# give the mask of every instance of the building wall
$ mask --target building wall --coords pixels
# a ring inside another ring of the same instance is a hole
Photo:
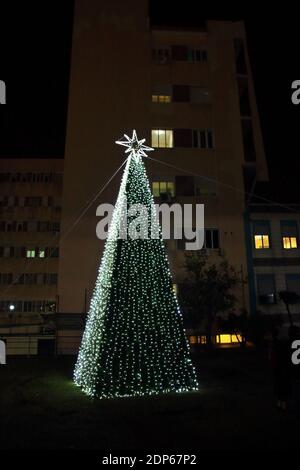
[[[256,303],[257,309],[266,314],[279,314],[286,315],[286,310],[284,305],[278,297],[278,292],[283,291],[290,290],[287,280],[287,276],[292,275],[299,275],[298,291],[296,293],[300,293],[300,250],[299,239],[300,219],[297,211],[289,213],[287,212],[267,212],[251,213],[251,223],[252,227],[251,232],[256,293]],[[270,275],[274,277],[274,283],[275,303],[267,304],[263,303],[260,299],[258,281],[259,276]],[[255,224],[261,224],[268,223],[270,236],[270,247],[265,249],[255,249],[254,234],[255,236]],[[297,248],[293,249],[284,249],[283,244],[282,222],[294,223],[297,228]],[[291,312],[296,315],[296,320],[300,320],[300,304],[291,305]],[[297,280],[294,287],[297,288]]]
[[[63,174],[63,160],[36,159],[0,159],[0,254],[1,258],[0,281],[0,334],[35,334],[40,327],[42,320],[41,313],[49,313],[50,317],[56,309],[57,297],[58,253],[56,249],[59,239],[59,231],[61,212],[61,201]]]
[[[234,38],[240,38],[243,42],[247,66],[246,76],[249,87],[249,98],[252,111],[253,135],[257,158],[248,165],[255,169],[256,178],[267,178],[263,148],[243,25],[239,23],[208,21],[206,31],[151,30],[147,13],[147,1],[133,0],[128,2],[90,1],[77,0],[75,11],[64,180],[61,252],[59,263],[59,311],[64,314],[79,314],[87,311],[103,249],[103,241],[96,239],[96,207],[102,203],[115,203],[122,170],[117,173],[110,184],[102,191],[103,187],[124,161],[124,155],[114,141],[135,128],[140,136],[145,137],[151,146],[151,129],[212,129],[214,136],[214,148],[207,149],[182,147],[158,149],[150,156],[161,162],[147,160],[146,165],[150,181],[174,180],[179,176],[193,175],[194,182],[204,177],[216,182],[216,194],[195,196],[175,194],[174,202],[205,202],[205,226],[219,230],[220,248],[237,270],[246,270],[243,218],[245,203],[244,184],[245,158],[241,124],[240,103],[234,43]],[[171,88],[175,85],[197,86],[209,89],[209,101],[204,103],[173,102],[163,104],[152,102],[153,89],[159,85]],[[207,51],[207,61],[196,63],[172,59],[160,64],[152,59],[152,50],[168,48],[185,45],[192,49],[203,49]],[[175,283],[180,283],[184,275],[182,270],[183,252],[178,250],[173,242],[168,242],[169,256]],[[59,351],[64,352],[64,335],[61,329]],[[240,299],[240,306],[248,306],[247,295]]]

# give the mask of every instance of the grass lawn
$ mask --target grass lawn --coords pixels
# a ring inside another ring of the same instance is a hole
[[[115,450],[119,449],[156,451],[169,449],[178,451],[212,449],[284,449],[297,447],[300,419],[296,417],[293,402],[289,411],[284,414],[275,408],[272,387],[271,372],[264,356],[252,350],[227,349],[210,354],[203,352],[194,355],[194,362],[197,368],[201,389],[194,393],[144,398],[109,400],[94,400],[82,394],[72,381],[74,358],[8,358],[8,364],[0,367],[0,449],[82,449]]]

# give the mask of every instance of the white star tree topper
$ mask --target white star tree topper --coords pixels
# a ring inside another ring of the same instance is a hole
[[[116,144],[127,147],[127,150],[125,150],[125,153],[129,153],[132,157],[138,158],[140,156],[147,157],[146,151],[147,152],[155,150],[149,146],[143,145],[146,140],[145,138],[140,140],[138,139],[137,135],[136,130],[133,130],[132,138],[131,139],[128,135],[124,134],[124,140],[119,140],[115,142]]]

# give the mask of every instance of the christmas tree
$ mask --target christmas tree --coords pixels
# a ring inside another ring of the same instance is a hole
[[[103,254],[78,357],[74,373],[74,382],[88,395],[104,398],[150,395],[161,393],[191,391],[198,387],[182,322],[182,317],[173,286],[166,253],[143,160],[146,151],[154,150],[144,145],[145,139],[138,141],[135,130],[131,139],[125,135],[125,140],[116,141],[127,148],[128,157]],[[144,207],[143,219],[130,215],[130,207]]]

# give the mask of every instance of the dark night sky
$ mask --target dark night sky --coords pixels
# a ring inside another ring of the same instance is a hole
[[[0,107],[0,157],[63,157],[65,136],[72,27],[73,0],[34,1],[20,2],[12,0],[6,3],[1,1],[0,38],[0,79],[5,80],[7,85],[7,105]],[[290,87],[293,80],[300,79],[300,66],[297,52],[298,36],[297,18],[293,17],[293,12],[280,10],[273,7],[272,14],[264,17],[259,8],[252,1],[248,9],[243,1],[244,12],[239,12],[227,2],[222,2],[224,8],[217,7],[211,0],[209,10],[199,2],[187,0],[183,3],[177,4],[168,0],[152,0],[149,8],[154,23],[169,23],[197,26],[205,19],[245,19],[248,36],[248,42],[263,133],[270,170],[275,182],[288,183],[293,179],[297,183],[300,166],[299,160],[300,142],[298,126],[300,115],[300,107],[292,106],[290,98]]]

